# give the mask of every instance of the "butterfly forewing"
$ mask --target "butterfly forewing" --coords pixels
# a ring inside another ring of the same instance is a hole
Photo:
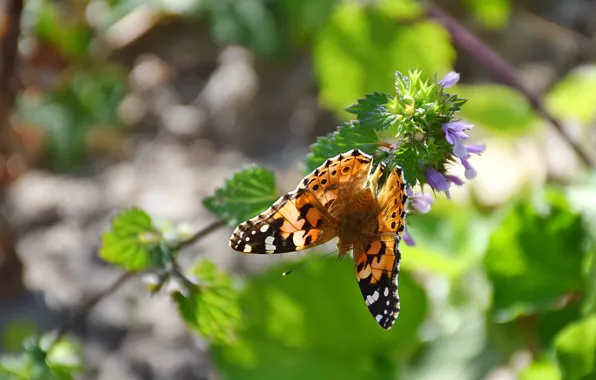
[[[336,236],[334,222],[327,217],[323,207],[311,192],[305,189],[300,189],[283,196],[267,210],[261,214],[240,224],[235,230],[230,240],[231,248],[244,253],[268,254],[300,251],[326,242]]]
[[[285,195],[276,201],[269,209],[257,216],[240,224],[235,230],[230,240],[230,246],[235,250],[246,253],[284,253],[302,250],[322,244],[337,236],[337,215],[341,215],[342,204],[341,195],[345,196],[352,186],[364,186],[373,158],[357,150],[353,150],[330,159],[304,178],[296,190]],[[336,215],[331,215],[329,211],[333,211]]]

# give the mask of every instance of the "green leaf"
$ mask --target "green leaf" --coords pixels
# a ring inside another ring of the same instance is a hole
[[[529,366],[524,369],[520,374],[520,380],[558,380],[562,379],[560,370],[557,365],[551,360],[547,358],[543,358],[539,360],[534,362]]]
[[[177,305],[182,318],[190,327],[201,335],[216,341],[227,342],[235,340],[235,331],[240,321],[240,311],[238,303],[238,294],[232,285],[231,279],[224,273],[218,270],[214,263],[206,260],[197,263],[191,272],[198,282],[197,284],[186,283],[184,291],[175,291],[172,296]]]
[[[555,342],[557,358],[560,364],[564,379],[574,380],[578,379],[587,380],[596,378],[596,316],[592,316],[583,320],[571,324],[558,334]]]
[[[23,321],[15,320],[5,325],[2,332],[1,347],[3,351],[12,352],[17,352],[28,338],[37,334],[38,328],[34,322],[30,321]]]
[[[200,9],[208,15],[214,40],[221,44],[229,44],[240,43],[259,53],[266,54],[272,54],[278,50],[282,41],[278,23],[267,2],[259,0],[244,0],[239,2],[235,0],[206,0],[199,3]]]
[[[340,126],[337,131],[322,137],[318,137],[316,143],[311,146],[311,153],[308,155],[306,165],[308,171],[312,171],[330,158],[353,149],[359,149],[364,152],[370,154],[375,154],[381,140],[374,129],[370,127],[366,127],[356,121],[352,121]]]
[[[544,200],[538,200],[533,204],[529,202],[520,202],[512,207],[502,220],[501,224],[492,234],[485,258],[485,267],[489,278],[493,286],[493,309],[497,314],[497,319],[501,321],[511,320],[519,315],[530,314],[541,311],[554,310],[564,296],[581,290],[584,284],[582,269],[587,233],[581,217],[570,210],[561,194],[553,190],[548,192]]]
[[[591,65],[578,68],[572,71],[564,78],[556,84],[546,97],[546,103],[548,108],[552,111],[554,115],[563,118],[573,118],[585,124],[593,122],[596,115],[594,104],[596,104],[596,65]]]
[[[99,139],[89,139],[89,133],[94,132],[99,136],[112,136],[119,125],[118,106],[126,93],[124,75],[121,70],[105,65],[100,67],[80,70],[61,81],[59,87],[40,96],[36,94],[22,93],[17,100],[17,109],[21,117],[30,124],[44,131],[47,136],[47,144],[46,148],[52,165],[55,170],[65,171],[72,170],[83,163],[88,143],[100,145],[107,143]]]
[[[467,7],[474,15],[475,17],[487,27],[495,29],[504,27],[507,23],[510,15],[511,5],[509,0],[466,0],[464,3]]]
[[[510,136],[521,135],[530,131],[536,126],[540,125],[539,119],[523,96],[508,87],[500,85],[490,85],[472,85],[468,86],[462,85],[457,86],[456,92],[459,96],[470,100],[462,110],[462,117],[473,123],[478,125],[491,131],[506,136]]]
[[[150,216],[140,209],[133,208],[118,215],[112,222],[112,228],[102,235],[102,246],[98,255],[106,261],[130,271],[142,270],[147,268],[152,264],[151,250],[161,242],[161,235],[153,226]]]
[[[301,1],[289,0],[279,0],[277,4],[282,8],[285,27],[289,29],[290,34],[296,42],[307,42],[304,40],[309,40],[318,33],[326,24],[331,15],[333,8],[338,4],[336,0]]]
[[[365,98],[361,98],[357,100],[357,103],[350,106],[346,108],[347,112],[357,115],[358,119],[361,120],[364,118],[379,106],[387,104],[391,98],[391,95],[385,93],[375,92],[374,93],[365,95]]]
[[[357,2],[342,2],[336,8],[329,22],[315,40],[314,49],[314,64],[320,88],[321,99],[323,104],[337,111],[340,117],[344,117],[343,108],[364,94],[376,91],[390,93],[394,91],[392,84],[396,70],[406,72],[413,68],[420,68],[430,79],[438,72],[446,72],[450,71],[455,54],[447,32],[440,26],[430,21],[412,22],[402,26],[385,8],[363,7]]]
[[[272,204],[278,197],[275,188],[275,178],[273,174],[270,170],[258,166],[254,166],[243,170],[235,174],[232,179],[226,181],[225,186],[216,190],[214,195],[204,199],[203,203],[206,208],[226,221],[230,226],[234,226],[256,215],[264,210]]]
[[[216,344],[213,348],[213,358],[222,376],[227,379],[276,379],[282,374],[283,379],[385,379],[394,378],[400,364],[410,361],[420,344],[418,330],[426,314],[427,302],[424,291],[414,282],[407,271],[399,273],[399,290],[402,312],[391,331],[381,329],[367,310],[353,273],[354,262],[348,259],[341,262],[329,259],[313,262],[288,276],[281,275],[285,270],[295,267],[296,263],[281,265],[249,280],[241,298],[245,319],[245,328],[239,331],[239,344]]]
[[[430,213],[408,216],[407,221],[408,232],[417,244],[412,247],[402,246],[403,255],[408,257],[408,260],[403,260],[402,267],[407,269],[428,272],[454,279],[458,278],[469,271],[478,262],[478,258],[484,251],[490,235],[490,225],[480,214],[471,207],[464,204],[455,205],[451,202],[443,199],[438,199]]]
[[[70,380],[74,379],[74,375],[81,370],[80,347],[69,341],[64,339],[54,344],[48,354],[49,343],[54,339],[50,334],[38,339],[30,338],[24,344],[24,352],[19,355],[5,355],[0,357],[0,378],[13,380]]]

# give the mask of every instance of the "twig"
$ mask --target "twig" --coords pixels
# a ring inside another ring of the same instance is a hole
[[[80,307],[67,323],[58,329],[56,336],[50,347],[62,339],[66,333],[70,331],[75,326],[77,322],[88,314],[93,308],[97,304],[105,297],[113,293],[129,279],[133,277],[136,273],[134,272],[125,272],[120,277],[104,290],[97,294]]]
[[[79,321],[89,314],[89,313],[102,299],[118,290],[126,281],[138,273],[139,272],[125,272],[115,281],[109,286],[82,305],[75,313],[66,324],[62,326],[57,330],[55,338],[49,346],[48,351],[70,331],[72,330]],[[190,237],[180,242],[171,248],[173,250],[178,250],[192,244],[218,229],[226,225],[225,221],[219,220],[198,231]]]
[[[200,230],[190,237],[186,239],[171,247],[172,250],[179,250],[193,244],[207,235],[213,232],[222,227],[226,226],[226,222],[223,220],[219,220],[212,223],[206,227]]]
[[[566,132],[561,123],[546,110],[540,97],[525,86],[518,78],[514,68],[483,42],[478,38],[469,30],[460,24],[435,4],[429,2],[427,5],[427,16],[442,25],[450,34],[455,45],[464,50],[502,81],[501,82],[517,90],[525,97],[536,112],[551,123],[560,134],[565,141],[570,145],[579,157],[587,166],[594,167],[593,159]]]

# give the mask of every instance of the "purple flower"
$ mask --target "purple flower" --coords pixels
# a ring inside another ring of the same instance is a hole
[[[461,186],[465,183],[461,179],[453,175],[445,175],[445,177],[449,183],[453,183],[458,186]]]
[[[422,193],[418,193],[414,194],[412,188],[408,188],[406,192],[410,200],[410,205],[419,213],[423,214],[427,213],[431,210],[431,206],[434,202],[434,198],[429,194]]]
[[[465,169],[465,173],[464,174],[466,178],[471,180],[471,179],[475,178],[477,174],[476,170],[472,167],[469,161],[465,158],[460,158],[461,162]]]
[[[402,236],[403,241],[409,246],[415,246],[415,243],[411,236],[409,234],[407,230],[408,229],[405,229]]]
[[[460,78],[460,74],[452,71],[453,72],[450,72],[441,79],[438,83],[440,85],[444,87],[442,88],[448,88],[454,85],[458,82]]]
[[[480,154],[484,152],[486,148],[486,145],[466,145],[465,147],[469,153],[474,154]]]
[[[428,168],[426,171],[426,178],[427,182],[434,190],[448,192],[449,188],[449,183],[442,174],[433,168]]]
[[[471,125],[461,121],[457,121],[443,124],[442,129],[445,135],[447,142],[454,146],[453,151],[454,155],[461,158],[465,158],[470,156],[470,153],[462,141],[470,137],[463,131],[465,131],[473,127]]]

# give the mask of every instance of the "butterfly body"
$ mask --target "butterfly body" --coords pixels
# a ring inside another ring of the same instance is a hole
[[[354,244],[362,240],[366,237],[371,237],[378,229],[377,216],[379,212],[379,208],[374,195],[370,188],[366,188],[358,193],[354,194],[347,199],[345,203],[344,212],[337,220],[337,233],[338,241],[337,245],[339,253],[340,259],[349,251],[352,250]]]
[[[405,225],[405,204],[407,200],[402,172],[399,167],[392,168],[382,188],[378,190],[378,183],[385,170],[385,164],[379,164],[371,175],[372,157],[358,150],[353,150],[330,159],[306,177],[295,190],[281,197],[267,210],[253,218],[242,223],[236,228],[230,240],[231,248],[244,253],[263,253],[272,254],[304,250],[324,243],[336,237],[340,260],[351,250],[355,263],[355,275],[366,304],[380,327],[390,329],[397,318],[400,308],[397,284],[400,257],[399,244]]]

